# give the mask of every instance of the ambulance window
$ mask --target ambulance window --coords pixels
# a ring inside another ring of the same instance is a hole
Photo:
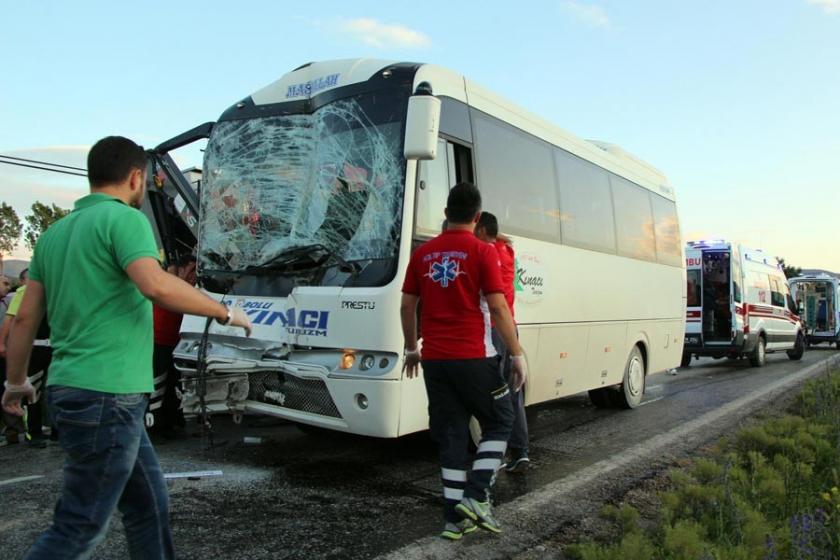
[[[696,307],[701,305],[701,289],[702,273],[701,269],[692,269],[687,271],[687,306],[692,307]]]
[[[732,259],[733,267],[732,265],[733,275],[732,281],[733,287],[733,297],[734,301],[739,303],[742,302],[741,287],[742,272],[739,253],[733,252]]]
[[[784,307],[786,304],[784,296],[782,292],[778,278],[770,276],[769,278],[771,295],[771,304],[774,306],[780,306]]]
[[[646,190],[618,176],[611,176],[610,180],[612,187],[618,247],[618,254],[634,258],[652,261],[656,261],[656,248],[653,219],[650,198]]]
[[[683,261],[679,225],[675,203],[655,194],[651,194],[656,242],[657,262],[674,266],[681,266]]]
[[[560,216],[551,150],[548,144],[533,136],[477,111],[473,111],[476,158],[478,165],[478,186],[482,193],[483,207],[496,215],[504,232],[547,241],[560,242]]]
[[[555,149],[554,155],[559,187],[562,242],[567,245],[611,253],[616,252],[615,227],[608,172],[566,151]]]

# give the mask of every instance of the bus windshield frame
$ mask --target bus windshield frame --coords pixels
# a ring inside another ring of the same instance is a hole
[[[253,295],[282,295],[294,285],[372,287],[386,285],[396,273],[405,190],[406,161],[402,155],[408,92],[394,87],[334,98],[307,112],[291,112],[279,107],[258,116],[220,121],[214,127],[205,152],[198,238],[198,271],[210,290],[225,284],[225,291]]]

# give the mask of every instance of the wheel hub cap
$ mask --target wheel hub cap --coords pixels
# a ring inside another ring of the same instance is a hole
[[[628,379],[629,391],[634,397],[640,394],[642,390],[644,379],[644,371],[641,359],[634,357],[630,363]]]

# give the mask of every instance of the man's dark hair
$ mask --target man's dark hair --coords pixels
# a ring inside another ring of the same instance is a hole
[[[484,228],[487,235],[491,238],[497,238],[499,229],[498,221],[495,215],[487,211],[483,211],[477,224],[476,228]]]
[[[87,161],[87,170],[89,183],[92,188],[98,188],[124,181],[133,169],[145,170],[147,162],[147,157],[143,148],[127,138],[119,136],[109,136],[98,141],[89,151]]]
[[[21,282],[25,281],[28,277],[29,268],[24,268],[19,274],[19,279]]]
[[[461,182],[456,185],[450,190],[447,201],[447,216],[449,223],[462,224],[468,224],[481,209],[482,204],[481,195],[478,189],[474,184],[467,182]]]

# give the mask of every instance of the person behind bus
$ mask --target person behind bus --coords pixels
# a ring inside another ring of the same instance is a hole
[[[514,286],[515,278],[515,253],[510,239],[500,234],[497,217],[486,211],[481,214],[474,233],[480,240],[492,244],[498,253],[501,276],[504,287],[504,296],[515,324],[514,300],[515,296]],[[511,396],[514,413],[514,423],[508,444],[509,456],[502,466],[507,472],[521,472],[529,468],[530,460],[528,455],[529,439],[527,421],[525,412],[524,391],[516,391]],[[495,348],[502,360],[502,374],[509,384],[513,384],[510,355],[499,332],[493,324],[492,339]]]
[[[154,340],[153,363],[155,390],[149,404],[149,410],[154,414],[154,422],[150,430],[165,437],[174,437],[186,425],[181,407],[180,392],[180,373],[174,365],[173,353],[180,340],[180,328],[183,318],[182,314],[154,304],[153,309]],[[181,257],[167,269],[167,272],[176,276],[191,285],[196,285],[196,258],[190,254]]]
[[[401,307],[401,322],[405,340],[405,371],[409,380],[418,375],[421,356],[428,401],[431,436],[439,445],[445,501],[443,538],[456,540],[479,527],[498,533],[501,529],[491,510],[489,495],[490,483],[504,456],[513,421],[510,390],[500,371],[498,355],[491,342],[489,325],[491,317],[512,356],[513,390],[520,390],[525,381],[527,369],[504,295],[496,249],[476,238],[473,232],[481,211],[481,194],[472,183],[459,183],[450,190],[445,211],[449,229],[416,250],[411,257],[405,277]],[[472,468],[468,467],[469,420],[472,415],[482,427],[482,436]],[[422,304],[423,343],[420,351],[416,329],[418,304]]]

